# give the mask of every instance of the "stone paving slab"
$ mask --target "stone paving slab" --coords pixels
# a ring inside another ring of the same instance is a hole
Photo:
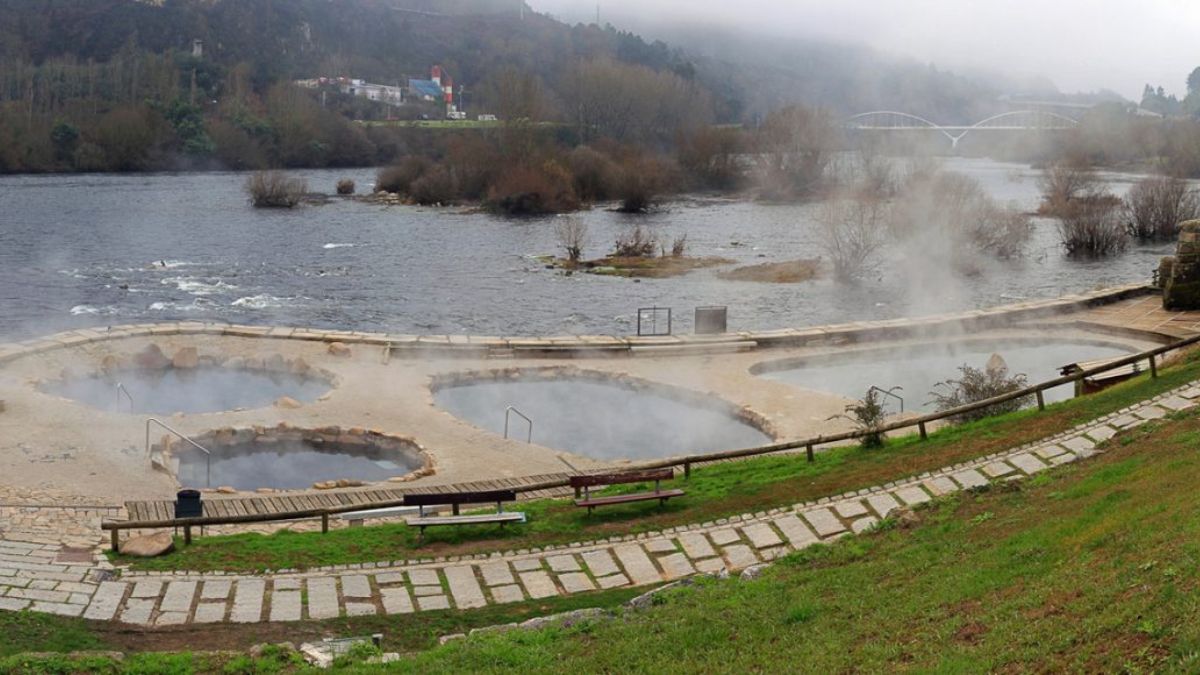
[[[609,550],[605,549],[601,549],[582,554],[583,561],[587,565],[588,569],[594,577],[600,577],[618,573],[620,569]]]
[[[829,509],[823,508],[806,511],[803,515],[819,536],[823,538],[845,531],[845,527]]]
[[[543,570],[532,570],[534,571],[521,572],[519,576],[521,583],[531,599],[539,599],[558,595],[558,592],[553,581],[547,572]]]
[[[444,572],[450,592],[458,609],[466,609],[486,606],[487,603],[482,590],[476,578],[474,568],[470,566],[445,567]]]
[[[649,557],[639,545],[619,545],[613,548],[613,552],[632,581],[634,585],[642,585],[660,582],[662,578]]]

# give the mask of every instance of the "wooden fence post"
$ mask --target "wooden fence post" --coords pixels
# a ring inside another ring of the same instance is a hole
[[[327,533],[329,528],[329,517],[328,513],[321,513],[322,533]]]
[[[685,480],[689,480],[691,472],[691,465],[690,461],[685,461],[684,466]]]
[[[111,531],[111,548],[114,553],[119,552],[119,530],[114,527]]]
[[[918,423],[919,432],[921,440],[927,440],[927,431],[926,426],[924,421]]]
[[[190,525],[184,525],[184,536],[186,545],[190,545],[192,542],[192,531]]]
[[[1149,361],[1152,378],[1157,378],[1158,375],[1155,356],[1153,354],[1149,357]]]
[[[808,462],[812,462],[815,460],[814,453],[814,448],[812,444],[808,444],[806,447],[806,456]]]
[[[1045,410],[1045,404],[1043,391],[1039,389],[1036,392],[1036,397],[1038,405],[1039,410]]]

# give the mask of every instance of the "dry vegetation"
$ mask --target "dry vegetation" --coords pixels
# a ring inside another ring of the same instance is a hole
[[[1123,204],[1123,216],[1128,233],[1133,237],[1141,240],[1164,241],[1176,239],[1179,223],[1196,218],[1200,213],[1200,197],[1183,179],[1169,176],[1156,176],[1140,180],[1129,192]]]
[[[717,273],[719,279],[734,281],[745,281],[769,283],[798,283],[816,278],[820,271],[820,259],[800,259],[789,261],[764,263],[740,267],[730,270],[721,271]]]
[[[295,178],[278,171],[268,171],[266,172],[256,172],[247,179],[246,190],[253,206],[260,208],[291,208],[299,204],[308,188],[303,179]]]

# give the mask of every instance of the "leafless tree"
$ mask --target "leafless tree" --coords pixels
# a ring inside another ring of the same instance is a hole
[[[1176,237],[1179,223],[1200,217],[1200,197],[1179,177],[1157,176],[1144,179],[1135,185],[1124,200],[1123,215],[1129,235],[1144,240],[1170,240]]]
[[[759,156],[768,191],[777,197],[804,197],[813,193],[823,179],[833,151],[837,147],[838,133],[832,117],[827,111],[796,105],[774,111],[768,116],[759,133]]]
[[[836,279],[853,282],[875,267],[878,253],[885,241],[886,219],[886,208],[881,200],[860,195],[850,198],[839,198],[830,200],[823,204],[818,216],[818,245],[831,262]]]
[[[1102,182],[1091,168],[1073,162],[1059,162],[1045,169],[1037,181],[1042,194],[1042,202],[1039,211],[1047,215],[1058,215],[1064,213],[1073,203],[1091,198],[1102,190]]]
[[[560,245],[565,251],[570,262],[576,263],[581,260],[583,251],[588,242],[588,229],[587,224],[578,218],[567,217],[560,220],[556,228],[558,241]]]
[[[1068,209],[1059,217],[1058,228],[1061,240],[1069,256],[1102,257],[1123,251],[1128,244],[1128,234],[1120,218],[1119,200],[1101,197],[1079,201]]]

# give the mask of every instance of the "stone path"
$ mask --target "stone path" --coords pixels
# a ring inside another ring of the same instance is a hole
[[[113,516],[104,509],[84,506],[39,510],[38,518],[21,519],[24,507],[7,507],[0,544],[0,609],[37,611],[143,625],[276,622],[378,614],[400,614],[454,608],[465,609],[607,589],[654,584],[700,572],[734,571],[818,543],[865,531],[896,510],[958,491],[1024,477],[1104,451],[1097,445],[1122,431],[1200,404],[1200,385],[1191,384],[1041,441],[904,480],[802,504],[643,534],[537,549],[439,559],[385,561],[314,569],[302,573],[285,570],[259,576],[214,573],[163,573],[127,572],[118,578],[98,554],[95,535],[101,518]],[[91,548],[69,546],[86,530],[92,533]]]

